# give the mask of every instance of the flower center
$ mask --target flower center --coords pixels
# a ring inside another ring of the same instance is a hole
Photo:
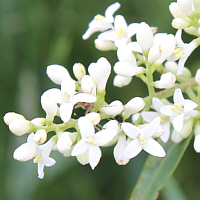
[[[173,109],[172,107],[172,111],[176,113],[180,113],[182,111],[183,107],[183,106],[177,103],[175,103]]]
[[[165,122],[168,116],[167,115],[161,114],[160,116],[161,120],[161,123]]]
[[[105,17],[99,14],[97,15],[93,18],[97,21],[102,21]]]
[[[41,159],[43,157],[40,156],[39,156],[35,157],[35,159],[33,161],[33,163],[38,163]]]
[[[179,47],[175,49],[174,52],[175,56],[178,58],[180,58],[184,53],[183,48]]]
[[[116,35],[120,38],[122,38],[124,34],[125,35],[126,34],[125,30],[123,28],[119,28],[119,30],[116,30]]]
[[[92,137],[88,137],[87,139],[86,137],[86,142],[95,146],[97,145],[97,141],[95,141]]]
[[[145,137],[143,134],[139,134],[138,137],[139,140],[141,145],[144,146],[146,144]]]

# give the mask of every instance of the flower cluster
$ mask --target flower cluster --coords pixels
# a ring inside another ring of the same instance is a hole
[[[147,86],[149,93],[149,97],[134,97],[124,104],[118,99],[110,103],[105,102],[106,84],[111,72],[111,66],[108,60],[103,57],[99,58],[96,63],[91,63],[88,67],[88,75],[84,66],[78,62],[73,65],[73,71],[76,81],[71,77],[66,68],[56,64],[47,67],[47,75],[55,84],[60,85],[60,89],[54,88],[45,91],[41,97],[41,105],[46,114],[46,118],[36,118],[30,121],[20,114],[10,112],[4,115],[4,120],[13,134],[20,136],[28,133],[27,142],[18,147],[14,152],[13,156],[16,160],[24,162],[33,159],[33,162],[38,164],[38,178],[44,178],[44,166],[53,166],[56,162],[53,158],[49,157],[52,150],[60,152],[64,157],[75,156],[82,165],[89,164],[93,170],[99,162],[102,155],[101,148],[107,146],[115,145],[113,151],[115,160],[120,166],[128,163],[130,159],[136,156],[143,150],[156,157],[163,157],[167,154],[156,138],[160,138],[165,144],[170,139],[170,126],[173,127],[171,138],[173,142],[178,143],[191,134],[194,126],[195,139],[194,144],[195,151],[200,153],[200,114],[199,110],[200,94],[200,68],[197,72],[195,77],[191,79],[191,72],[185,66],[185,62],[194,49],[200,45],[199,26],[193,22],[200,14],[200,3],[196,0],[178,0],[178,2],[170,4],[170,10],[174,18],[172,25],[178,29],[177,34],[157,33],[157,27],[150,27],[146,22],[127,24],[125,18],[121,15],[112,16],[120,6],[118,2],[113,4],[106,9],[105,16],[98,15],[89,23],[89,27],[82,38],[87,39],[97,31],[101,32],[95,41],[96,48],[105,51],[116,49],[118,60],[113,67],[116,75],[113,82],[114,86],[121,87],[128,85],[134,76],[139,77]],[[195,34],[196,38],[188,44],[181,40],[182,29],[192,34],[196,30]],[[84,115],[79,115],[76,111],[80,108],[84,110]],[[154,73],[160,74],[160,80],[154,80]],[[173,103],[166,100],[173,95]],[[49,132],[56,132],[50,139]],[[61,123],[54,122],[59,116]],[[136,41],[131,40],[135,34]],[[186,25],[180,26],[183,20]],[[188,96],[183,97],[183,93]]]

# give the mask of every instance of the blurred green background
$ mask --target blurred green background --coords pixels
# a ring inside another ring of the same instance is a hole
[[[107,58],[113,66],[117,59],[116,52],[102,52],[95,49],[94,44],[94,40],[98,34],[94,34],[89,40],[83,41],[82,35],[88,27],[88,24],[96,14],[104,14],[105,9],[116,1],[110,0],[93,1],[88,0],[0,0],[0,98],[0,108],[1,120],[6,112],[13,111],[23,114],[29,120],[39,116],[44,117],[45,115],[40,105],[40,97],[45,90],[54,87],[58,87],[50,81],[46,75],[46,66],[56,63],[65,66],[71,73],[73,64],[78,62],[82,63],[86,68],[91,62],[96,62],[99,57],[103,56]],[[103,156],[99,164],[93,172],[89,166],[83,166],[79,164],[75,158],[66,158],[56,152],[51,154],[57,162],[56,165],[50,168],[45,168],[45,177],[42,181],[37,178],[37,166],[30,161],[25,163],[20,163],[12,158],[13,151],[21,144],[25,142],[27,136],[17,137],[10,133],[7,126],[0,120],[1,133],[0,144],[0,200],[30,200],[47,199],[86,200],[90,199],[99,200],[121,200],[128,199],[145,161],[147,154],[143,152],[138,156],[130,161],[127,166],[118,166],[115,162],[113,156],[113,148],[102,148]],[[175,173],[174,177],[167,186],[160,194],[158,199],[166,200],[181,199],[200,199],[200,174],[199,170],[200,164],[200,156],[194,152],[192,142]],[[176,33],[176,31],[171,26],[172,17],[167,6],[173,1],[169,0],[119,0],[121,7],[115,14],[123,14],[128,24],[145,21],[152,26],[158,26],[158,32]],[[112,73],[107,86],[107,92],[106,99],[108,103],[115,99],[118,99],[125,103],[131,98],[135,96],[147,96],[147,91],[145,86],[137,77],[129,86],[119,89],[112,86],[112,81],[115,73]],[[188,66],[194,66],[193,71],[193,75],[199,66],[199,55],[197,50],[187,62]],[[184,39],[189,41],[193,37],[188,36]],[[179,195],[175,198],[174,194]]]

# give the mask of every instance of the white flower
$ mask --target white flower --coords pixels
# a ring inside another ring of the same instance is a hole
[[[137,65],[135,56],[134,56],[132,51],[127,47],[129,46],[122,46],[118,48],[117,53],[117,54],[119,61],[115,63],[114,68],[115,73],[121,76],[126,77],[131,77],[135,75],[139,74],[143,72],[143,68],[142,67],[138,67]]]
[[[109,29],[113,27],[112,22],[113,24],[114,20],[113,15],[115,11],[119,9],[120,5],[118,2],[116,2],[108,7],[105,12],[105,17],[101,15],[96,15],[93,20],[89,23],[89,27],[82,37],[83,37],[84,40],[88,39],[93,33],[100,31],[104,31]]]
[[[102,57],[98,59],[96,63],[91,63],[88,68],[88,71],[90,75],[95,81],[99,90],[104,91],[106,87],[106,84],[111,72],[111,66],[107,59],[103,57]]]
[[[155,82],[155,86],[158,88],[162,89],[163,88],[168,88],[166,89],[173,87],[176,80],[176,76],[170,72],[169,72],[162,74],[160,80]]]
[[[68,70],[64,67],[60,65],[55,64],[47,66],[47,68],[46,72],[49,78],[55,83],[60,85],[63,79],[66,78],[70,78],[71,80],[70,74],[69,76]]]
[[[188,120],[191,117],[195,117],[197,113],[198,112],[194,110],[198,105],[194,102],[193,101],[188,99],[184,99],[180,88],[177,88],[174,93],[173,99],[174,101],[174,105],[166,105],[160,108],[160,112],[165,115],[170,116],[172,123],[172,124],[174,128],[177,132],[181,132],[184,122]]]
[[[168,116],[162,114],[160,110],[161,108],[161,107],[165,106],[160,99],[159,99],[155,97],[153,97],[152,100],[152,105],[155,111],[149,111],[147,112],[143,111],[142,114],[143,119],[147,122],[151,122],[152,121],[157,117],[159,116],[161,118],[161,122],[160,124],[164,132],[161,136],[162,137],[160,137],[162,141],[166,143],[168,141],[170,134],[170,120]]]
[[[131,115],[140,111],[144,108],[145,104],[144,100],[142,99],[144,98],[139,97],[135,97],[133,98],[127,102],[128,103],[124,106],[124,110],[122,114],[125,118],[127,118]]]
[[[129,25],[128,26],[123,16],[121,15],[116,15],[115,18],[114,23],[114,27],[109,30],[104,32],[100,34],[99,34],[98,38],[99,40],[110,41],[114,42],[115,46],[119,47],[125,45],[130,42],[131,42],[131,37],[136,34],[137,28],[139,24],[137,23],[133,23]]]
[[[177,73],[177,75],[182,75],[183,69],[186,61],[190,55],[194,50],[197,46],[197,44],[193,41],[189,43],[184,43],[181,38],[182,31],[183,30],[179,29],[176,34],[175,36],[176,42],[177,47],[174,52],[174,56],[171,57],[170,60],[175,60],[179,59]]]
[[[29,135],[27,139],[27,143],[25,143],[20,146],[15,150],[13,154],[13,158],[19,161],[24,162],[30,160],[35,157],[36,151],[38,145],[34,142],[33,137],[34,137],[34,133],[33,133],[29,134]]]
[[[49,157],[50,154],[52,150],[56,143],[55,142],[53,138],[52,137],[49,141],[42,145],[39,145],[37,149],[36,154],[34,161],[34,163],[37,163],[38,165],[38,178],[43,179],[44,177],[44,166],[48,167],[52,166],[57,162],[54,159]]]
[[[93,124],[85,117],[80,117],[78,120],[78,124],[82,138],[74,147],[72,151],[72,156],[78,156],[82,154],[87,151],[88,151],[88,160],[90,165],[93,170],[99,162],[101,157],[101,151],[99,147],[107,143],[113,139],[117,133],[117,131],[113,129],[104,129],[100,131],[95,134],[95,130]]]
[[[91,94],[81,93],[76,93],[75,89],[76,87],[74,80],[70,79],[64,79],[61,84],[61,95],[63,100],[61,103],[59,111],[60,111],[60,116],[63,121],[63,122],[67,122],[70,120],[74,105],[79,102],[83,102],[92,103],[96,101],[96,97]]]
[[[142,150],[142,149],[146,151],[148,153],[154,156],[160,157],[164,157],[166,154],[162,146],[155,140],[152,137],[157,131],[160,125],[160,119],[161,118],[157,117],[150,123],[142,128],[137,127],[127,122],[122,123],[122,128],[126,135],[133,139],[127,146],[124,150],[122,154],[123,157],[128,158],[132,158],[138,155]]]

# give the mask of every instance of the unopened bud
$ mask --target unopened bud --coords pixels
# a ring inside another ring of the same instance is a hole
[[[117,75],[114,77],[113,84],[115,86],[120,87],[120,88],[125,86],[129,84],[131,82],[132,78],[131,76],[127,77],[119,76],[121,75]]]
[[[24,135],[24,134],[32,132],[32,125],[33,125],[30,121],[22,119],[14,119],[16,120],[11,120],[13,121],[9,124],[9,128],[12,133],[18,136]]]
[[[169,88],[173,87],[176,80],[176,76],[170,72],[168,72],[166,73],[161,75],[160,81],[156,81],[155,84],[156,87],[161,89],[164,88]]]
[[[97,39],[93,42],[95,42],[95,47],[99,50],[104,51],[117,50],[117,48],[115,44],[111,41],[107,40]]]
[[[75,63],[73,66],[73,72],[75,76],[77,79],[78,80],[80,80],[86,73],[85,67],[80,63]]]
[[[198,69],[196,73],[195,78],[196,83],[200,86],[200,69]]]
[[[144,98],[139,97],[135,97],[133,98],[125,105],[125,109],[123,113],[121,114],[126,118],[127,118],[131,115],[140,111],[144,108],[145,104],[144,100],[142,99]]]
[[[184,124],[181,132],[180,135],[182,138],[187,138],[191,133],[193,128],[194,120],[193,118],[188,119],[190,120],[186,120],[188,121]]]
[[[172,21],[172,26],[176,29],[184,29],[185,28],[190,27],[190,22],[188,20],[181,18],[174,18]]]
[[[94,95],[95,97],[96,95],[96,84],[93,78],[89,75],[86,75],[82,77],[81,82],[81,86],[82,92]]]
[[[68,133],[69,132],[65,132],[61,133],[58,135],[57,146],[58,151],[63,154],[65,153],[71,149],[72,142],[70,137]]]
[[[95,112],[90,112],[92,113],[88,113],[85,117],[91,121],[93,125],[95,125],[99,124],[99,123],[101,119],[100,114]]]
[[[8,125],[14,120],[17,119],[21,119],[25,120],[24,116],[20,114],[13,112],[9,112],[5,114],[3,118],[5,123]]]
[[[116,115],[120,113],[121,113],[124,108],[123,104],[118,100],[116,100],[112,102],[107,106],[101,108],[101,111],[108,115]]]
[[[43,129],[38,130],[35,134],[34,137],[35,138],[33,138],[36,143],[38,144],[42,144],[46,141],[47,137],[47,132]]]

